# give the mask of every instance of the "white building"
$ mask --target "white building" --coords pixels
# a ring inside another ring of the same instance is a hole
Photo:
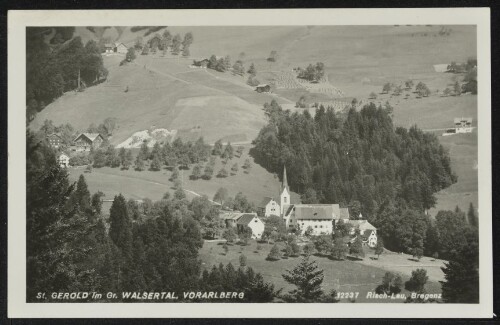
[[[278,203],[274,198],[270,197],[266,197],[261,203],[259,207],[260,210],[262,214],[260,215],[264,215],[266,217],[273,215],[279,216],[281,213],[280,205]]]
[[[341,218],[340,213],[340,208],[338,204],[293,204],[288,206],[283,216],[287,229],[300,229],[300,234],[302,234],[310,227],[312,230],[312,235],[332,234],[335,226],[335,222]]]
[[[312,235],[330,234],[334,231],[336,220],[349,218],[349,213],[347,208],[340,208],[339,204],[292,204],[290,200],[290,192],[287,180],[286,166],[284,167],[283,178],[280,195],[280,204],[281,216],[285,222],[286,227],[290,230],[299,229],[300,234],[303,234],[310,226],[312,230]]]
[[[456,133],[471,133],[473,129],[472,124],[472,119],[471,117],[465,118],[461,117],[463,118],[455,118],[454,121]]]
[[[362,239],[363,244],[367,245],[372,248],[377,245],[377,229],[371,224],[366,220],[355,220],[343,219],[344,222],[352,225],[353,226],[351,230],[351,235],[355,234],[357,229],[359,229],[359,233]]]
[[[265,225],[257,216],[256,214],[252,213],[244,213],[237,221],[237,226],[238,232],[244,231],[244,227],[249,227],[252,231],[252,238],[255,239],[259,239],[261,238],[264,231]]]
[[[63,168],[68,168],[69,166],[69,156],[64,153],[61,153],[58,157],[58,164]]]

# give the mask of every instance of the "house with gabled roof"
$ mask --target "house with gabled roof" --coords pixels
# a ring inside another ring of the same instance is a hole
[[[245,213],[243,213],[239,211],[223,211],[219,214],[219,218],[224,221],[226,227],[237,227],[237,223],[238,219]]]
[[[270,197],[265,197],[258,207],[260,215],[266,217],[268,217],[272,215],[279,216],[280,214],[280,206],[276,200],[274,198]]]
[[[60,134],[56,133],[52,133],[47,136],[47,140],[48,140],[50,146],[54,148],[58,148],[62,145],[63,141],[63,140]]]
[[[61,168],[68,168],[69,166],[69,164],[70,156],[63,152],[58,156],[58,163]]]
[[[76,151],[90,151],[91,148],[98,148],[104,142],[104,138],[98,133],[81,133],[81,134],[77,136],[74,140],[74,144],[76,148]]]
[[[255,239],[259,239],[261,238],[264,231],[265,225],[255,213],[244,213],[237,221],[237,228],[239,233],[243,231],[245,227],[249,227],[252,231],[252,238]]]

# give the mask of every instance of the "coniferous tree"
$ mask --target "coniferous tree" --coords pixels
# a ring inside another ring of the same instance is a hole
[[[382,284],[378,285],[375,291],[378,294],[386,294],[388,295],[397,294],[401,292],[402,282],[402,277],[391,272],[386,272],[382,280]]]
[[[469,206],[469,209],[467,214],[468,220],[470,226],[476,228],[478,227],[478,219],[473,205],[472,202],[471,202]]]
[[[212,152],[213,155],[219,156],[221,155],[223,151],[223,147],[222,142],[221,140],[217,140],[214,145]]]
[[[143,171],[145,168],[145,164],[141,154],[138,154],[136,158],[135,165],[135,170],[138,171]]]
[[[353,243],[351,245],[349,253],[354,256],[358,258],[363,258],[365,254],[364,253],[363,247],[362,244],[361,236],[357,236]]]
[[[91,202],[91,206],[94,213],[95,214],[100,215],[102,212],[102,197],[105,196],[103,192],[99,191],[92,195]]]
[[[331,249],[331,253],[332,257],[338,260],[344,260],[347,253],[348,253],[349,249],[345,242],[344,241],[343,237],[338,236],[340,237],[335,238]]]
[[[384,250],[383,239],[382,238],[378,238],[374,253],[377,255],[377,259],[379,259],[381,254],[385,251]]]
[[[120,249],[125,257],[131,257],[132,241],[132,228],[131,221],[128,214],[127,205],[124,196],[120,194],[117,196],[115,196],[110,210],[110,224],[109,235],[114,244]]]
[[[218,189],[213,198],[213,200],[220,203],[221,205],[227,200],[228,196],[228,191],[226,188],[222,187]]]
[[[425,269],[418,269],[413,271],[412,270],[412,275],[410,279],[409,280],[405,282],[405,289],[411,292],[419,293],[425,293],[425,285],[427,282],[428,278],[427,273]]]
[[[321,287],[324,278],[323,271],[317,265],[315,261],[310,261],[309,256],[305,256],[299,264],[294,269],[285,271],[287,272],[281,275],[287,282],[296,286],[297,288],[291,291],[285,296],[285,300],[299,302],[311,302],[318,301],[324,293]]]
[[[273,261],[278,260],[282,257],[281,256],[279,248],[276,243],[271,249],[267,257],[267,260]]]
[[[201,166],[198,164],[193,167],[192,173],[190,177],[191,179],[196,180],[200,178],[201,176]]]

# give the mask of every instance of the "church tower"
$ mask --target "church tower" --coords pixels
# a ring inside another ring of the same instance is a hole
[[[284,166],[283,177],[282,186],[281,184],[280,201],[280,205],[281,215],[283,218],[285,210],[285,206],[287,206],[291,204],[290,199],[290,193],[287,181],[286,166]]]

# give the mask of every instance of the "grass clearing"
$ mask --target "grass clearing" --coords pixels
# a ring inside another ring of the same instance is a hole
[[[235,157],[224,167],[230,172],[230,176],[221,179],[215,176],[223,166],[222,160],[217,159],[214,169],[214,177],[209,180],[200,179],[196,180],[189,179],[192,170],[182,170],[180,174],[182,178],[183,188],[207,196],[212,199],[218,189],[222,187],[228,188],[229,195],[233,197],[240,191],[252,202],[258,205],[265,196],[278,197],[281,182],[277,176],[269,173],[262,167],[254,163],[252,158],[248,154],[249,145],[244,145],[245,149],[241,157]],[[120,192],[127,198],[139,199],[148,198],[155,200],[160,200],[165,192],[174,193],[173,184],[170,179],[172,172],[165,169],[158,171],[136,171],[132,169],[124,170],[117,168],[104,167],[93,169],[92,173],[84,173],[84,168],[69,168],[69,175],[70,181],[77,181],[80,174],[84,175],[91,193],[101,191],[106,195],[105,199],[111,199]],[[243,165],[246,159],[252,160],[252,167],[248,174],[244,172]],[[234,163],[238,163],[239,169],[235,176],[231,174],[231,167]],[[298,202],[299,198],[297,194],[292,192],[292,202]],[[187,196],[191,199],[193,195],[187,192]]]
[[[220,243],[212,242],[205,242],[200,252],[200,257],[204,268],[210,268],[214,265],[232,263],[234,267],[239,267],[239,255],[244,254],[247,258],[247,265],[263,275],[264,279],[275,284],[276,289],[283,288],[284,293],[294,288],[284,280],[281,275],[287,270],[293,269],[300,261],[300,257],[293,257],[276,261],[267,261],[266,258],[273,244],[261,243],[251,240],[248,246],[233,245],[229,247],[228,255],[224,255],[224,251]],[[356,302],[369,303],[381,302],[380,300],[366,298],[367,292],[372,291],[379,285],[386,271],[380,267],[384,262],[387,255],[383,255],[377,267],[366,264],[366,261],[337,261],[324,257],[311,256],[311,259],[315,260],[320,268],[324,270],[323,290],[329,293],[333,288],[339,292],[360,292]],[[435,281],[429,281],[426,286],[428,293],[441,293],[440,284]],[[404,282],[409,279],[408,272],[406,268],[401,275]],[[382,302],[403,302],[405,300],[392,300],[388,299]],[[415,270],[418,263],[409,261],[407,264],[415,263]],[[350,302],[346,299],[341,302]],[[257,249],[258,244],[262,249]],[[370,258],[365,256],[365,260]]]

